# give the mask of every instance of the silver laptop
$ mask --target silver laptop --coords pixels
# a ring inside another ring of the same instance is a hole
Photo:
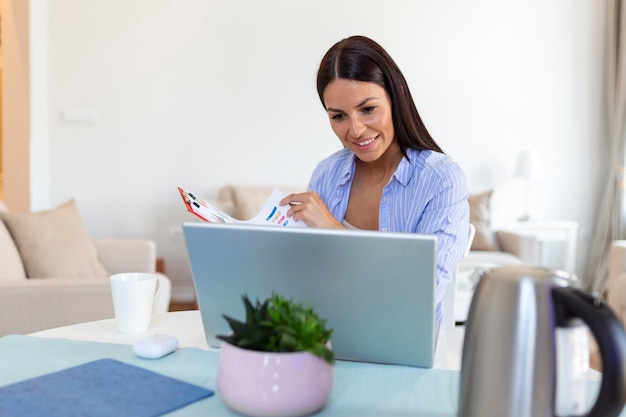
[[[210,346],[219,346],[222,342],[215,336],[230,333],[230,329],[222,314],[245,320],[245,310],[241,297],[246,293],[253,302],[269,297],[273,291],[313,307],[333,330],[331,343],[337,359],[426,367],[432,367],[438,329],[435,318],[436,237],[429,235],[348,230],[339,230],[185,222],[183,227],[195,289],[207,341]]]

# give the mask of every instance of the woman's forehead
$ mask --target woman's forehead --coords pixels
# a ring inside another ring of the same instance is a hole
[[[327,107],[344,106],[354,107],[363,101],[369,99],[383,99],[387,98],[387,94],[384,88],[375,83],[339,78],[330,82],[326,87],[323,94],[325,103]]]

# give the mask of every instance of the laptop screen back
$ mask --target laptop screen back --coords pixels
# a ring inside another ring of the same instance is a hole
[[[313,307],[334,331],[331,340],[333,350],[338,359],[428,367],[432,367],[436,340],[435,305],[436,237],[429,235],[386,233],[371,231],[339,230],[202,223],[184,223],[183,227],[196,293],[208,344],[217,347],[222,343],[216,336],[230,333],[230,329],[222,314],[242,320],[246,317],[241,296],[246,293],[253,302],[269,297],[273,291]]]

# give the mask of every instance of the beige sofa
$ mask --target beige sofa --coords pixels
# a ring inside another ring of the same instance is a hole
[[[492,192],[488,191],[471,195],[469,200],[470,208],[470,220],[476,229],[473,241],[469,253],[461,260],[452,288],[446,296],[447,300],[443,303],[451,307],[444,307],[447,316],[446,324],[451,325],[465,321],[475,286],[483,271],[492,267],[504,265],[519,264],[531,258],[533,249],[536,245],[535,238],[530,235],[504,230],[492,230],[491,225],[491,214],[490,201]],[[266,186],[236,185],[224,185],[218,192],[217,199],[213,203],[228,214],[239,220],[247,220],[258,214],[274,187]],[[307,186],[289,185],[276,187],[285,195],[292,193],[305,191]]]
[[[491,191],[470,196],[470,204],[471,222],[477,228],[470,252],[462,261],[463,267],[475,269],[480,266],[501,265],[520,263],[522,258],[526,257],[524,253],[527,248],[533,245],[532,236],[519,234],[512,231],[500,230],[491,230],[490,217],[490,205]],[[269,186],[231,185],[227,185],[219,189],[215,205],[236,219],[245,220],[254,217],[260,210],[274,188]],[[292,193],[306,191],[306,186],[289,185],[276,187],[285,195]]]
[[[0,336],[11,334],[25,334],[41,330],[88,321],[114,318],[108,275],[121,272],[143,272],[156,273],[156,246],[153,241],[145,239],[111,239],[93,240],[88,237],[82,225],[82,221],[73,202],[69,202],[53,210],[36,213],[10,213],[0,200]],[[154,304],[153,314],[168,312],[171,292],[171,282],[165,275],[159,274],[161,286]]]

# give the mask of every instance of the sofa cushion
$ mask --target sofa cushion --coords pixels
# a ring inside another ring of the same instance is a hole
[[[20,255],[11,235],[4,223],[0,220],[0,280],[14,279],[19,280],[26,278],[24,267]],[[3,205],[1,201],[0,200],[0,205]],[[0,207],[0,211],[3,211]]]
[[[261,210],[274,189],[274,187],[268,186],[249,186],[227,185],[220,189],[218,195],[218,207],[233,217],[239,220],[247,220],[252,218],[258,214]],[[306,191],[306,187],[290,186],[279,186],[278,189],[285,195]]]
[[[491,251],[495,251],[499,250],[494,232],[491,227],[491,211],[490,202],[493,190],[490,190],[483,193],[470,195],[468,201],[470,208],[470,221],[476,228],[474,239],[471,246],[471,250]]]
[[[234,186],[230,185],[222,188],[218,194],[218,198],[224,210],[238,220],[247,220],[253,218],[258,212],[263,205],[270,194],[272,189],[268,187],[244,186]]]
[[[8,228],[19,251],[27,277],[32,278],[51,278],[106,277],[108,273],[98,258],[95,245],[86,232],[79,212],[73,200],[66,203],[52,210],[33,213],[20,213],[0,212],[0,216]]]

